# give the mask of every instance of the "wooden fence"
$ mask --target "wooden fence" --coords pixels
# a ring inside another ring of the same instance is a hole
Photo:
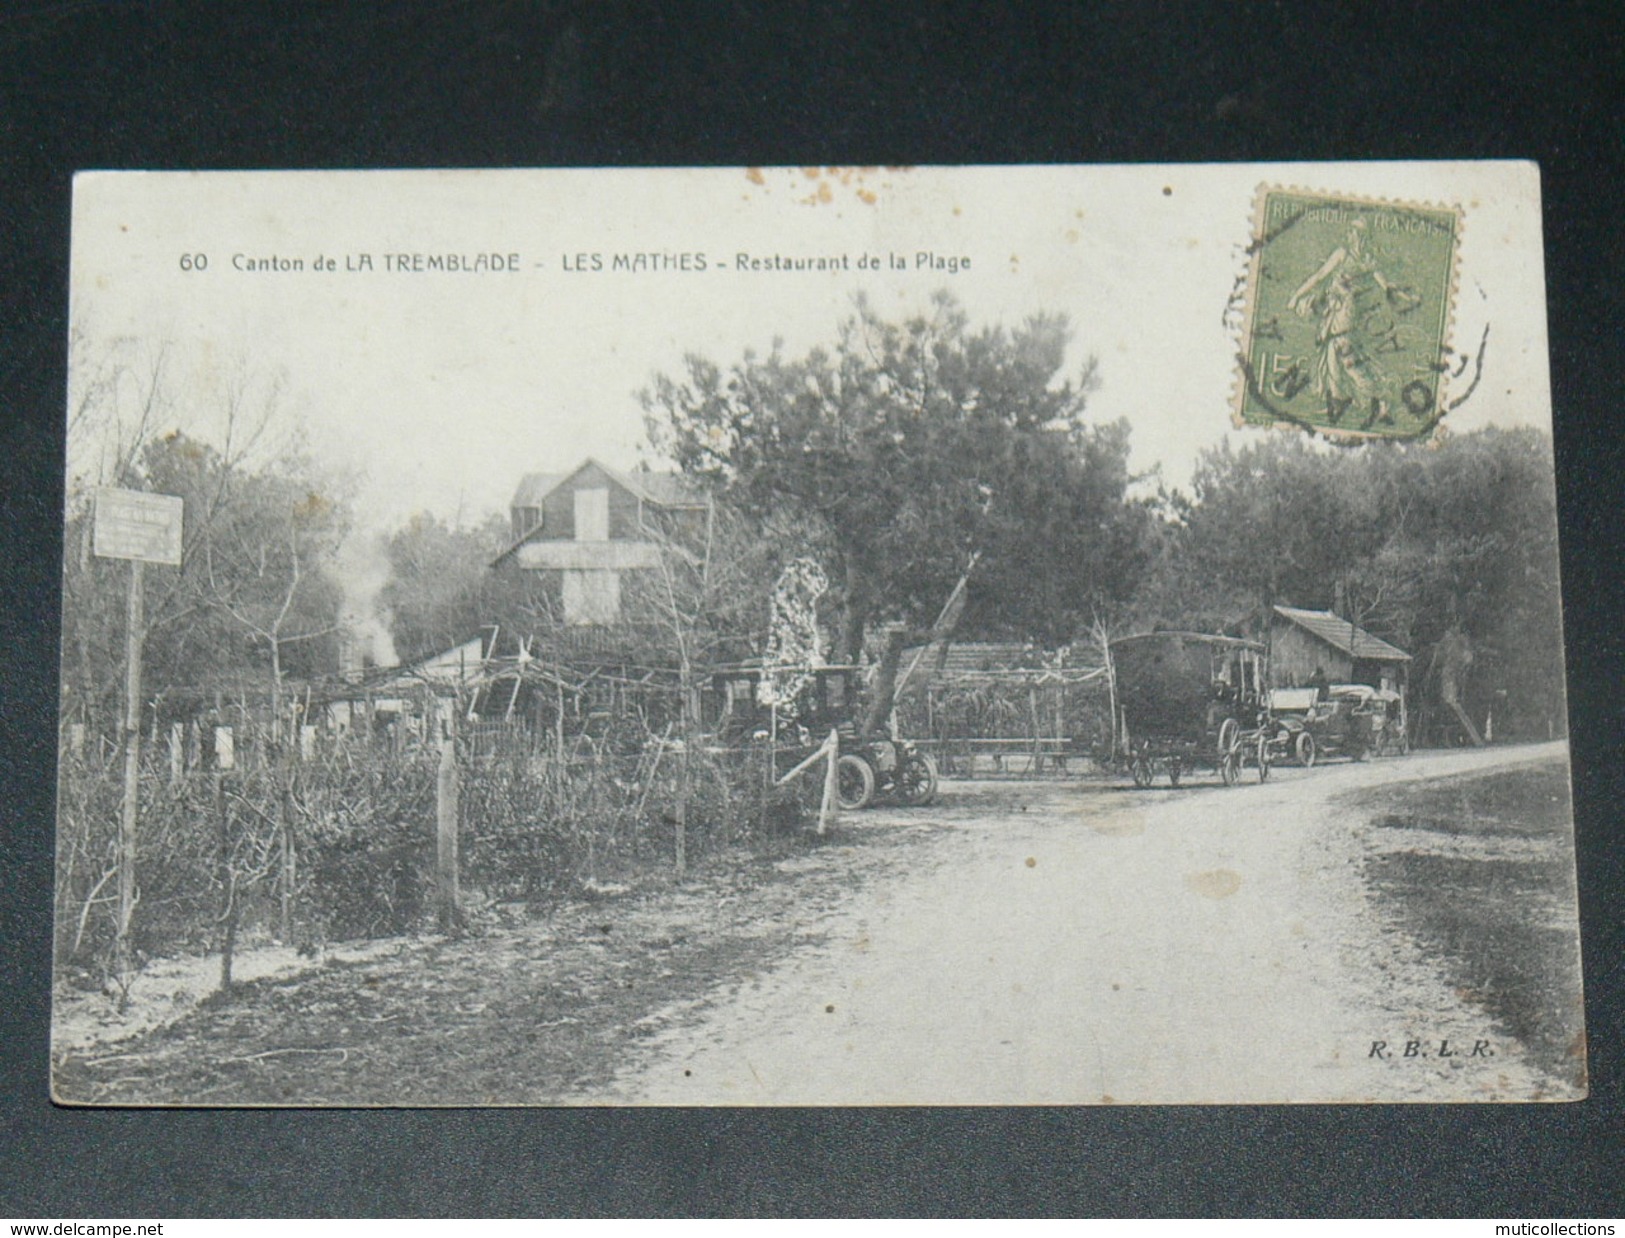
[[[1104,678],[1100,672],[1039,669],[981,673],[926,683],[906,693],[898,704],[900,732],[934,757],[944,777],[1065,776],[1087,771],[1110,742],[1110,706]]]
[[[140,771],[135,903],[130,935],[136,957],[220,950],[227,984],[232,950],[248,943],[276,941],[303,947],[330,941],[461,927],[465,911],[507,902],[537,907],[584,890],[682,868],[728,848],[792,835],[809,821],[821,795],[818,786],[775,787],[774,762],[765,745],[723,748],[646,734],[638,745],[603,737],[569,736],[562,755],[555,735],[488,723],[433,743],[340,742],[306,752],[233,736],[230,762],[174,762],[166,749],[148,750]],[[55,955],[60,968],[103,977],[113,969],[121,766],[115,751],[65,747],[60,760]]]

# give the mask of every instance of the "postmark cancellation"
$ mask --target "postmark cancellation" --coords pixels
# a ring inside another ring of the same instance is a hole
[[[1445,388],[1451,374],[1450,345],[1463,214],[1459,206],[1395,201],[1266,185],[1258,191],[1250,244],[1234,412],[1237,425],[1294,425],[1332,437],[1422,439],[1432,435],[1450,406]]]

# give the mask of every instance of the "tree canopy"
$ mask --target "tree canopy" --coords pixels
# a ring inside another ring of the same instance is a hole
[[[275,701],[283,677],[325,674],[335,663],[342,592],[329,568],[349,523],[347,502],[298,450],[287,450],[253,467],[209,444],[176,431],[147,441],[120,473],[122,484],[182,498],[186,506],[182,566],[149,572],[143,660],[150,695],[242,685],[267,688]],[[126,565],[90,554],[91,509],[88,492],[72,496],[64,570],[64,686],[77,693],[78,714],[84,721],[112,718],[120,681]]]
[[[784,556],[820,552],[831,570],[842,657],[856,657],[874,620],[898,620],[916,627],[930,624],[974,554],[981,557],[970,582],[962,626],[968,630],[1064,640],[1089,608],[1127,595],[1148,545],[1149,514],[1128,501],[1128,430],[1126,424],[1092,425],[1083,418],[1095,364],[1062,378],[1071,332],[1064,316],[1039,314],[1013,329],[973,326],[958,302],[940,293],[928,313],[889,323],[861,299],[831,346],[788,358],[779,344],[765,357],[748,352],[726,369],[706,357],[689,356],[682,377],[660,376],[642,397],[650,443],[686,472],[707,479],[733,504],[785,532]]]
[[[1435,674],[1434,653],[1449,633],[1474,652],[1476,706],[1529,720],[1561,718],[1563,694],[1556,516],[1551,439],[1538,431],[1487,429],[1424,445],[1382,441],[1332,449],[1295,434],[1274,434],[1237,449],[1227,443],[1202,454],[1189,494],[1169,497],[1168,549],[1138,600],[1140,622],[1212,630],[1255,624],[1275,603],[1333,610],[1414,654],[1413,683],[1422,688]]]
[[[491,571],[490,562],[505,546],[509,531],[508,522],[496,514],[472,527],[446,523],[430,513],[419,512],[383,540],[389,575],[378,596],[379,608],[387,615],[397,658],[408,662],[467,640],[488,623],[513,620],[512,574]]]

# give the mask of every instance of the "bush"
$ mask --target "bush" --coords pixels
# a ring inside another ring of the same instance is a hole
[[[302,768],[296,780],[302,876],[296,888],[310,933],[320,940],[392,935],[417,930],[426,918],[432,897],[436,859],[435,822],[436,762],[426,754],[393,759],[331,762]]]
[[[249,942],[281,927],[284,821],[296,849],[288,931],[300,944],[416,932],[429,921],[436,877],[436,787],[439,753],[430,749],[402,750],[340,746],[316,760],[246,765],[221,776],[221,801],[215,799],[215,773],[191,770],[176,779],[160,759],[143,769],[132,946],[144,955],[219,949],[229,890],[239,942]],[[672,868],[677,856],[677,804],[684,801],[683,851],[689,864],[756,839],[779,842],[808,822],[809,778],[783,790],[766,787],[766,749],[691,749],[645,734],[640,746],[618,731],[614,743],[582,739],[562,764],[547,747],[519,741],[468,745],[459,755],[461,885],[471,896],[541,906],[601,882]],[[56,950],[58,966],[110,970],[117,915],[116,855],[122,776],[118,761],[90,762],[64,755],[60,770]]]

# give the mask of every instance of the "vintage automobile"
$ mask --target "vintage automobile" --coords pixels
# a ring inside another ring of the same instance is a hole
[[[934,800],[938,790],[938,774],[934,761],[905,740],[881,734],[860,737],[858,731],[862,713],[860,702],[864,668],[857,666],[825,666],[787,671],[806,679],[792,706],[778,711],[760,704],[757,690],[763,671],[755,665],[722,669],[713,676],[713,691],[723,708],[717,729],[722,738],[738,740],[753,736],[770,740],[778,751],[786,751],[787,770],[800,755],[810,754],[834,730],[838,736],[837,799],[842,810],[858,810],[881,798],[909,806],[926,806]]]
[[[1397,692],[1361,684],[1340,684],[1327,687],[1323,694],[1315,688],[1275,689],[1270,695],[1272,727],[1271,748],[1277,759],[1288,759],[1308,768],[1323,758],[1340,755],[1359,761],[1374,755],[1409,752],[1403,697]]]
[[[1312,767],[1325,753],[1315,733],[1335,710],[1316,687],[1274,688],[1270,693],[1272,757],[1277,761],[1289,761],[1306,768]]]
[[[1119,731],[1117,747],[1137,786],[1149,787],[1160,772],[1165,774],[1176,787],[1186,771],[1200,766],[1213,769],[1225,785],[1233,785],[1249,763],[1261,782],[1268,778],[1272,756],[1265,646],[1239,638],[1184,632],[1161,632],[1118,639],[1109,645]]]

